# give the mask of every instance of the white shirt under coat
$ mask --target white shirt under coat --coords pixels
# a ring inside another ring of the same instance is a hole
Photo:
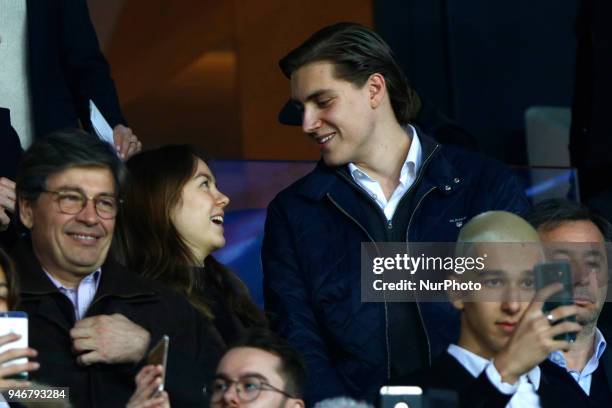
[[[399,183],[388,200],[387,200],[382,188],[378,182],[372,178],[363,170],[358,167],[353,163],[348,163],[348,168],[351,175],[355,182],[364,189],[383,211],[388,221],[391,220],[400,201],[404,195],[414,183],[417,175],[422,163],[422,148],[416,130],[413,126],[408,125],[407,129],[412,135],[410,147],[400,173]]]
[[[497,389],[500,393],[512,396],[505,408],[541,408],[539,395],[536,393],[539,387],[541,374],[539,366],[537,366],[527,373],[521,376],[515,384],[504,383],[492,360],[488,360],[457,345],[451,344],[446,351],[452,356],[475,378],[479,377],[484,370],[489,380]]]

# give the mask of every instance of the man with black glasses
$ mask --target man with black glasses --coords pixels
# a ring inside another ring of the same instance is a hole
[[[232,346],[223,357],[218,365],[214,382],[207,389],[207,393],[211,399],[211,407],[254,407],[304,408],[304,402],[301,398],[303,384],[305,380],[305,368],[300,356],[291,348],[280,339],[268,331],[261,329],[253,329],[242,340]]]
[[[305,366],[299,354],[280,338],[267,329],[253,328],[245,332],[242,338],[232,345],[222,358],[217,368],[214,380],[206,386],[205,393],[209,399],[210,406],[214,408],[232,407],[267,408],[304,408],[305,404],[302,398],[302,391],[306,374]],[[136,376],[137,388],[126,408],[170,408],[167,392],[157,393],[155,391],[160,383],[163,370],[162,366],[147,365]]]
[[[168,365],[172,367],[166,378],[166,385],[172,396],[174,405],[182,407],[203,406],[202,387],[211,376],[223,349],[220,337],[181,296],[171,294],[120,266],[108,255],[120,202],[118,195],[125,173],[123,165],[112,146],[85,132],[75,130],[54,133],[35,142],[24,155],[17,179],[17,201],[21,222],[30,232],[30,239],[24,238],[18,243],[14,255],[22,281],[20,309],[28,312],[30,345],[39,351],[40,368],[31,378],[42,383],[69,388],[74,407],[117,407],[125,404],[133,390],[133,379],[149,349],[165,334],[171,338],[171,344]]]

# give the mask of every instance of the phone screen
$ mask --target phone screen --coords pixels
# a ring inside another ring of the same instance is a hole
[[[147,359],[147,363],[151,365],[160,365],[163,367],[162,372],[162,381],[156,392],[156,393],[161,393],[164,389],[165,378],[167,361],[168,350],[169,344],[169,336],[164,335],[153,348],[148,355]]]
[[[534,270],[536,291],[554,283],[562,283],[563,289],[549,297],[543,304],[542,311],[546,314],[559,306],[570,305],[574,303],[573,296],[573,284],[570,263],[556,260],[556,262],[547,262],[536,265]],[[563,340],[573,342],[576,338],[576,332],[568,332],[555,336],[554,340]],[[575,321],[575,316],[571,316],[554,323],[558,324],[564,320]]]
[[[383,386],[380,390],[380,408],[420,408],[424,407],[423,395],[423,391],[420,387],[414,386]]]
[[[10,312],[4,312],[0,313],[0,336],[6,335],[11,333],[15,333],[21,336],[18,340],[10,343],[4,344],[0,346],[0,353],[17,348],[28,348],[28,315],[24,312],[12,311]],[[14,364],[24,364],[28,362],[27,357],[21,358],[2,363],[2,367]],[[28,379],[28,372],[24,372],[11,377],[14,379]]]

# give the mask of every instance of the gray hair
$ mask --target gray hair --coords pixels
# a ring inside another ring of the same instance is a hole
[[[101,140],[96,136],[79,129],[68,129],[54,132],[42,138],[37,139],[23,155],[16,180],[18,197],[30,201],[35,201],[41,192],[45,190],[47,181],[50,176],[67,169],[75,167],[101,167],[108,168],[112,174],[118,194],[125,178],[126,171],[113,146]]]

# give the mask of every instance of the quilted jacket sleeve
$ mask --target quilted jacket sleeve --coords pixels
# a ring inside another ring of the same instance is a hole
[[[301,353],[305,360],[308,371],[308,379],[305,391],[307,405],[332,396],[347,395],[345,388],[335,369],[312,306],[308,278],[300,268],[299,255],[299,238],[292,229],[285,210],[276,198],[268,208],[262,252],[265,306],[266,312],[273,328]]]

